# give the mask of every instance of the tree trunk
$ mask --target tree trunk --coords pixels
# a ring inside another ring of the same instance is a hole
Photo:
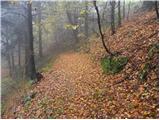
[[[128,9],[127,20],[129,20],[129,15],[131,2],[129,2],[128,5]]]
[[[18,62],[19,70],[21,67],[21,47],[20,38],[18,38]]]
[[[111,28],[112,34],[111,32],[112,35],[115,34],[115,3],[116,5],[115,1],[112,1],[110,2],[111,6]]]
[[[41,3],[39,1],[38,8],[38,25],[39,33],[38,31],[39,37],[39,57],[41,58],[43,56],[42,45],[42,34],[41,21]]]
[[[21,38],[22,37],[18,37],[18,79],[21,79],[22,75],[21,66],[21,40],[20,42]]]
[[[123,2],[123,19],[125,19],[125,0]]]
[[[11,64],[12,68],[11,66],[12,76],[11,74],[13,80],[14,78],[15,80],[15,72],[16,74],[15,70],[16,71],[15,67],[14,54],[14,50],[12,48],[11,53]]]
[[[102,25],[106,26],[108,21],[107,22],[107,18],[105,21],[105,17],[106,11],[105,11],[107,7],[108,2],[106,0],[106,3],[103,9],[102,18]]]
[[[159,5],[158,1],[155,1],[155,9],[157,17],[158,20],[159,18]]]
[[[100,33],[103,46],[108,54],[111,55],[112,55],[112,54],[108,48],[106,46],[104,40],[104,36],[101,29],[101,24],[99,12],[98,8],[96,4],[96,1],[93,1],[94,6],[97,13],[97,20],[99,28],[99,31]]]
[[[29,53],[28,51],[29,47],[29,43],[28,42],[29,40],[27,32],[28,34],[28,29],[25,33],[25,45],[24,43],[25,47],[25,64],[24,62],[25,69],[24,74],[25,72],[25,78],[26,80],[29,76],[29,72],[28,74],[29,68],[28,64],[29,66],[28,62],[29,64],[29,58],[28,60]]]
[[[86,1],[85,4],[85,12],[86,10],[85,19],[85,35],[87,40],[88,36],[88,1]]]
[[[34,47],[33,42],[33,35],[32,20],[32,4],[30,3],[28,3],[28,29],[29,37],[28,41],[29,39],[28,43],[29,41],[29,46],[27,47],[29,47],[28,62],[28,74],[31,80],[35,80],[36,78],[36,71],[34,57],[34,50],[33,45]]]
[[[10,50],[9,50],[7,52],[7,58],[9,70],[9,74],[12,78],[12,69],[10,56]],[[8,39],[6,39],[7,48],[9,49],[9,44]]]
[[[120,0],[118,2],[118,25],[120,28],[121,24],[121,9]]]

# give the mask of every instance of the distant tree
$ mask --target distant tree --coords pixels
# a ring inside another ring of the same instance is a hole
[[[121,7],[120,0],[118,2],[118,26],[121,26]]]
[[[125,19],[125,0],[123,0],[123,19]]]
[[[96,4],[96,1],[93,1],[93,4],[95,8],[97,15],[97,20],[100,34],[103,46],[108,54],[111,55],[112,55],[111,51],[109,50],[105,44],[104,37],[104,36],[101,29],[101,25],[100,16],[98,8]]]
[[[85,1],[85,35],[87,39],[88,37],[88,28],[89,30],[88,25],[88,1]]]
[[[105,25],[107,23],[107,19],[105,19],[106,10],[108,3],[108,2],[107,0],[103,8],[102,17],[102,25]]]
[[[114,1],[110,1],[111,9],[111,28],[112,34],[111,32],[112,35],[115,34],[115,8],[116,2]]]
[[[68,6],[70,4],[66,5],[66,13],[68,20],[70,24],[70,25],[67,26],[70,27],[72,29],[73,35],[75,39],[75,40],[78,44],[79,40],[78,35],[78,22],[77,19],[78,21],[77,17],[78,18],[76,14],[77,14],[75,9],[74,11],[73,9],[73,13],[72,14],[70,10],[67,9],[69,9]]]
[[[127,20],[129,20],[129,14],[131,5],[131,1],[129,1],[128,6],[128,11],[127,16]]]
[[[42,43],[42,30],[41,25],[42,27],[41,20],[41,13],[42,15],[41,10],[41,2],[38,2],[38,8],[37,6],[38,16],[38,28],[39,32],[38,30],[39,44],[39,57],[41,58],[43,56]]]

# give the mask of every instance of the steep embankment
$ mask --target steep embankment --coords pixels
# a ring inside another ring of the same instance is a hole
[[[87,54],[85,51],[84,46],[80,52],[70,52],[64,53],[59,56],[54,63],[52,68],[47,72],[43,72],[44,78],[33,88],[32,93],[35,93],[35,97],[25,102],[25,104],[20,103],[17,105],[15,105],[15,109],[10,111],[10,114],[4,114],[3,118],[158,118],[158,84],[158,76],[156,76],[155,72],[151,71],[145,82],[140,83],[138,79],[138,75],[139,71],[144,64],[147,53],[147,49],[149,45],[158,42],[158,23],[153,12],[149,12],[147,13],[143,13],[143,16],[137,16],[136,19],[123,23],[122,27],[118,28],[117,33],[113,36],[109,37],[109,43],[112,51],[121,51],[121,54],[129,57],[129,61],[127,65],[123,71],[118,74],[114,75],[107,75],[102,72],[100,65],[100,58],[105,57],[105,52],[102,46],[100,39],[90,40],[90,43],[87,44]],[[158,64],[158,56],[155,56],[154,64]]]

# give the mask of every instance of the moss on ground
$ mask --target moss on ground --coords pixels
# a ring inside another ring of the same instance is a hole
[[[127,63],[128,62],[128,58],[124,56],[118,56],[116,57],[111,57],[113,58],[109,57],[106,57],[102,59],[101,60],[101,65],[104,72],[110,74],[115,74],[120,72],[124,67]]]

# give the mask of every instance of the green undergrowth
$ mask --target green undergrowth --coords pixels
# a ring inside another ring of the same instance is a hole
[[[102,59],[101,60],[101,65],[104,72],[104,73],[113,74],[119,73],[125,66],[127,64],[128,60],[128,58],[124,56],[117,56],[113,57],[112,58],[110,57],[106,57]]]
[[[155,54],[159,52],[159,44],[158,43],[156,44],[151,44],[148,49],[148,57],[147,55],[148,59],[152,59],[152,58],[154,55]]]
[[[142,81],[146,80],[149,73],[152,67],[152,60],[155,56],[157,54],[158,56],[159,48],[159,44],[157,43],[153,44],[151,44],[148,48],[148,52],[146,57],[146,61],[144,65],[139,72],[139,80]]]
[[[139,79],[142,81],[146,79],[149,71],[149,67],[151,65],[149,63],[145,63],[144,67],[140,70],[139,75]]]
[[[46,64],[42,69],[41,67],[40,72],[47,72],[51,69],[53,65],[53,61],[51,60],[47,63],[49,64]]]

